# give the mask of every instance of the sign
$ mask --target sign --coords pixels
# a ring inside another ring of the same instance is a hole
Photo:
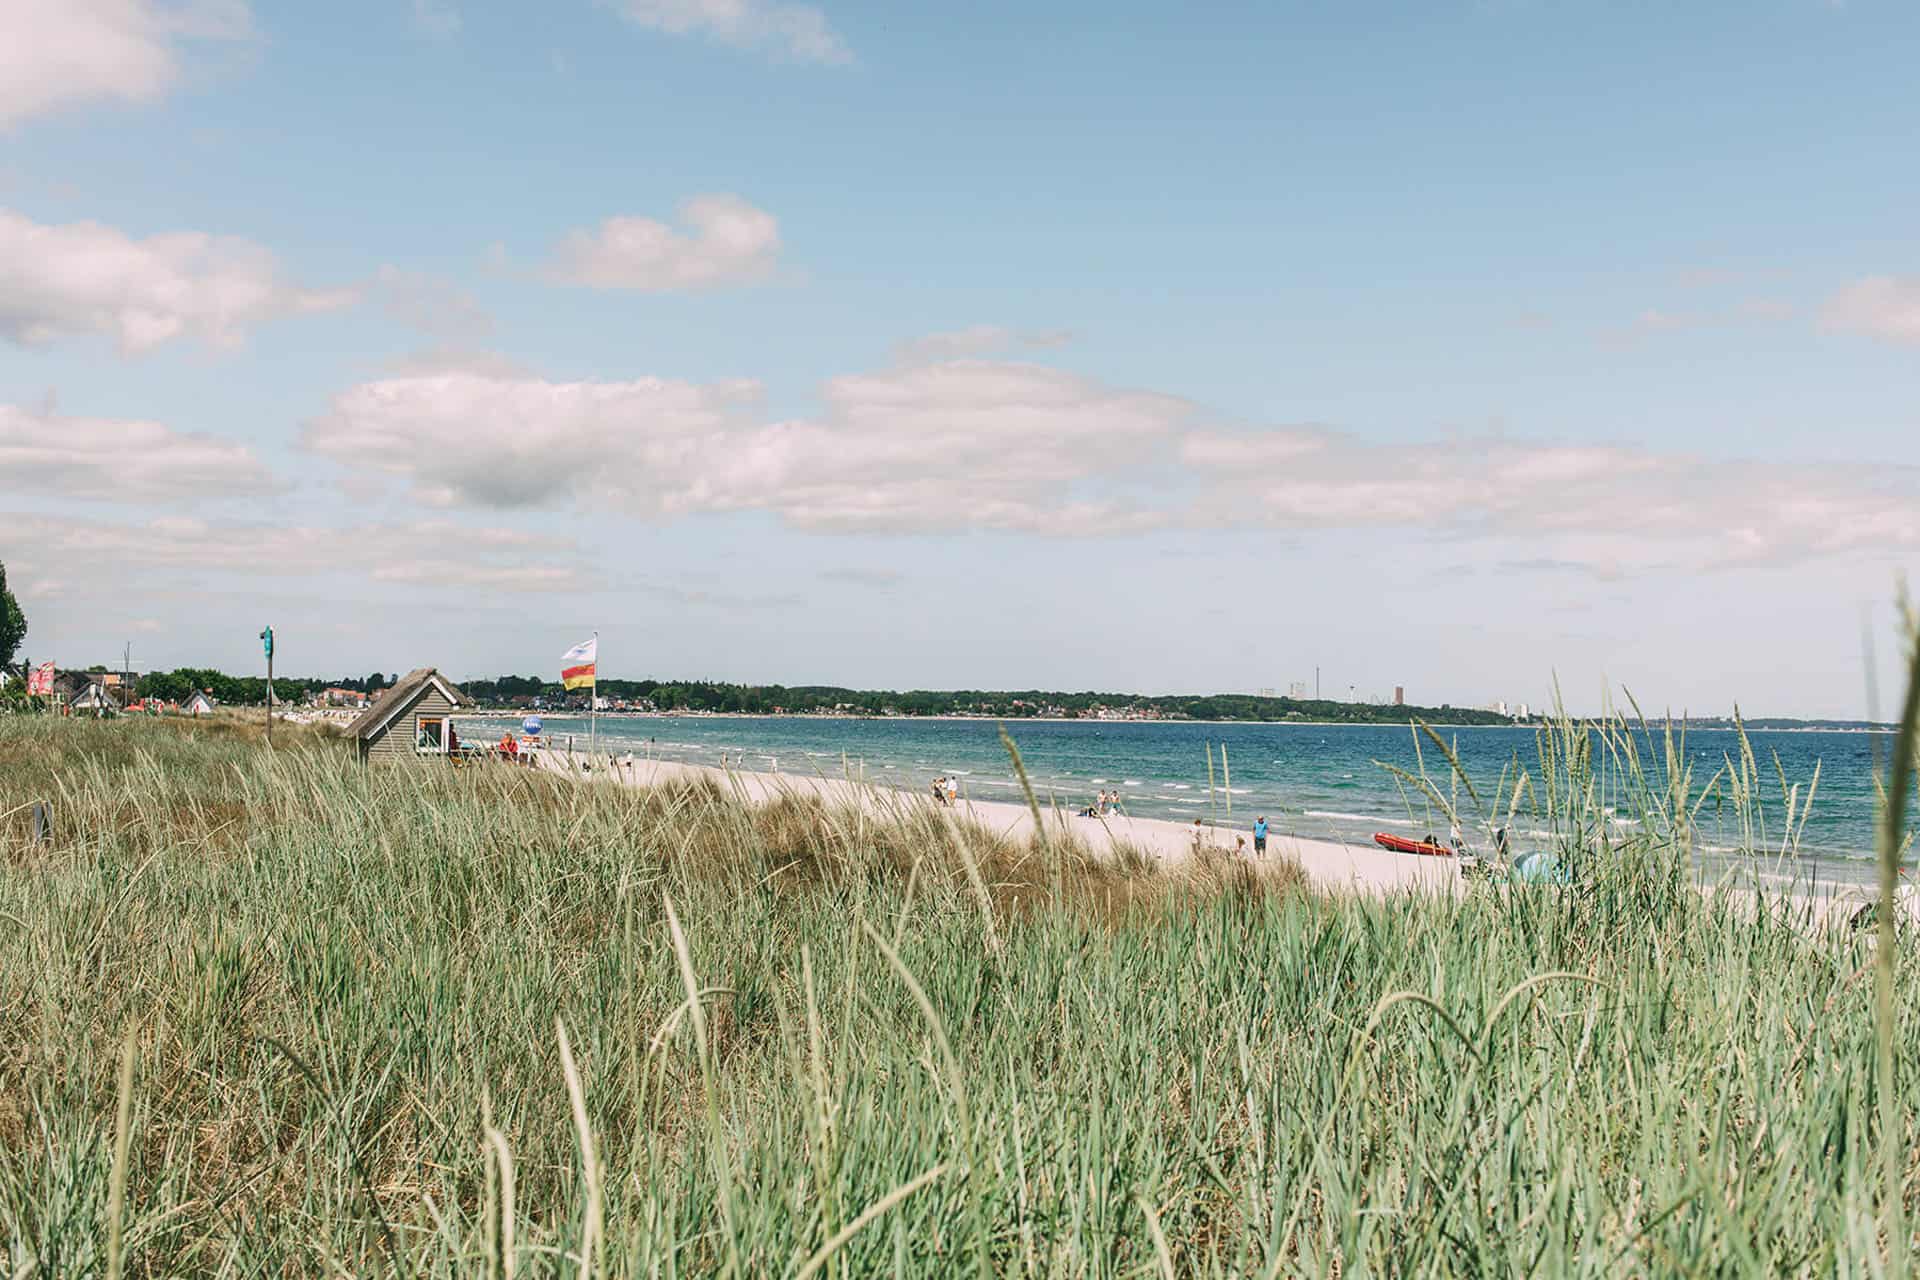
[[[264,656],[269,659],[273,657],[274,640],[272,627],[268,626],[259,634],[263,644]]]
[[[50,695],[53,691],[55,664],[49,660],[30,672],[27,680],[26,691],[28,695]]]
[[[523,721],[522,728],[527,737],[537,737],[542,732],[543,723],[538,716],[529,716]]]

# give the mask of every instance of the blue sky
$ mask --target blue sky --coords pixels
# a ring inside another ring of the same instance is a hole
[[[760,0],[401,0],[322,6],[219,0],[14,0],[0,7],[0,334],[0,552],[30,617],[29,654],[82,665],[134,644],[137,666],[253,664],[260,623],[274,621],[289,670],[533,671],[598,626],[608,673],[871,685],[1280,690],[1296,679],[1435,702],[1542,701],[1555,677],[1580,709],[1624,683],[1649,706],[1850,716],[1864,712],[1863,627],[1891,651],[1894,583],[1920,562],[1920,172],[1906,160],[1920,131],[1920,12],[1904,2],[1777,0],[1672,7],[1553,3],[912,6]]]

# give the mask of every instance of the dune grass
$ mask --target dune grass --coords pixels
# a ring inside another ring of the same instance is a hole
[[[1028,848],[915,806],[875,816],[794,799],[756,810],[711,786],[629,791],[499,767],[361,767],[323,734],[289,734],[271,754],[241,730],[134,722],[87,724],[18,718],[0,727],[0,1231],[8,1274],[773,1275],[1869,1274],[1895,1259],[1891,1204],[1915,1194],[1915,1073],[1880,1073],[1872,934],[1815,931],[1787,905],[1698,890],[1685,869],[1685,782],[1645,768],[1627,794],[1644,822],[1624,844],[1591,825],[1590,735],[1571,726],[1500,791],[1587,861],[1579,890],[1487,886],[1460,898],[1328,899],[1220,859],[1172,874],[1133,857],[1104,863],[1061,841]],[[1915,1044],[1920,987],[1907,964],[1885,968],[1888,1044]],[[54,844],[30,845],[23,805],[54,802]]]

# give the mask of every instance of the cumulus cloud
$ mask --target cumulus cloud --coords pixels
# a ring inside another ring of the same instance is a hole
[[[62,573],[118,573],[126,569],[177,574],[194,581],[207,572],[267,574],[279,579],[337,574],[412,587],[481,588],[522,591],[571,589],[587,584],[573,542],[514,530],[466,527],[437,521],[345,527],[210,521],[195,517],[166,518],[137,525],[15,513],[6,516],[10,548],[26,566],[59,565]]]
[[[1146,465],[1166,450],[1194,407],[1176,397],[1108,387],[1070,373],[1026,364],[961,361],[830,379],[824,389],[827,413],[767,424],[754,416],[759,387],[750,381],[703,385],[650,378],[627,382],[567,383],[473,372],[384,379],[350,388],[304,430],[305,447],[343,463],[405,476],[430,504],[501,508],[584,501],[655,518],[717,511],[768,510],[796,528],[912,532],[986,527],[1067,535],[1151,527],[1165,520],[1139,498],[1163,483]]]
[[[193,39],[242,39],[251,32],[250,14],[244,0],[201,0],[162,5],[154,0],[9,0],[0,6],[0,129],[36,116],[96,101],[146,102],[159,98],[178,82],[180,45]]]
[[[852,60],[847,46],[829,24],[824,13],[816,6],[767,0],[618,0],[617,7],[628,20],[642,27],[674,34],[700,34],[736,47],[764,48],[796,60],[835,64]]]
[[[1821,311],[1821,323],[1826,329],[1864,335],[1902,344],[1920,345],[1920,276],[1876,276],[1859,280],[1838,291],[1827,300]]]
[[[1414,527],[1437,535],[1548,539],[1554,556],[1619,575],[1623,568],[1681,560],[1695,569],[1781,564],[1828,555],[1920,549],[1920,468],[1723,459],[1623,445],[1564,444],[1491,438],[1375,443],[1341,432],[1316,430],[1234,434],[1201,431],[1183,443],[1183,459],[1214,474],[1222,486],[1211,504],[1214,526],[1264,523],[1288,527]],[[1229,513],[1233,494],[1257,492],[1260,502]]]
[[[556,247],[546,273],[556,281],[599,289],[623,289],[653,292],[697,289],[764,279],[773,270],[781,245],[777,219],[735,195],[715,194],[689,198],[677,211],[685,230],[678,230],[661,221],[637,216],[611,216],[594,229],[572,231]]]
[[[157,422],[64,416],[15,406],[0,405],[0,490],[41,495],[133,501],[201,502],[213,498],[267,493],[279,488],[264,463],[247,447],[203,434],[181,433]]]
[[[934,333],[900,344],[895,351],[896,361],[905,364],[927,363],[1004,354],[1014,350],[1058,347],[1072,341],[1072,334],[1066,330],[1017,331],[1003,326],[982,324],[958,330]]]
[[[0,334],[21,344],[37,344],[68,336],[99,335],[112,338],[124,352],[143,352],[175,338],[194,336],[216,347],[237,347],[253,327],[279,316],[339,308],[357,300],[351,290],[314,291],[284,281],[273,254],[248,240],[196,232],[173,232],[138,239],[95,221],[43,226],[15,212],[0,209]]]
[[[656,514],[705,466],[716,448],[732,436],[738,412],[757,398],[758,384],[743,381],[708,385],[654,378],[622,382],[550,382],[536,377],[471,367],[387,378],[355,386],[335,398],[328,412],[302,430],[305,447],[346,464],[408,478],[420,498],[431,505],[513,509],[591,498]]]
[[[1527,556],[1602,567],[1610,575],[1668,565],[1717,568],[1920,548],[1920,468],[1717,459],[1633,445],[1465,437],[1381,442],[1323,425],[1228,431],[1186,400],[1027,363],[959,360],[836,377],[823,384],[821,413],[766,422],[753,382],[555,382],[526,371],[469,368],[391,377],[349,388],[304,430],[305,447],[351,468],[397,476],[426,502],[449,508],[593,507],[659,520],[717,512],[765,512],[794,528],[822,532],[917,533],[994,530],[1054,536],[1101,536],[1162,530],[1396,529],[1417,537],[1524,544]]]

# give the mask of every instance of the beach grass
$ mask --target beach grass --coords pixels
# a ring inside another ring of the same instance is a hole
[[[1742,886],[1700,891],[1686,863],[1691,782],[1656,728],[1558,726],[1516,774],[1470,797],[1544,823],[1583,872],[1577,889],[1486,885],[1461,896],[1330,897],[1217,857],[1171,872],[1138,855],[1099,860],[1063,838],[1028,845],[913,804],[834,807],[794,796],[760,808],[712,784],[632,790],[501,766],[364,768],[324,732],[279,733],[270,752],[243,726],[0,718],[0,1236],[8,1275],[1359,1275],[1873,1274],[1899,1262],[1900,1213],[1920,1183],[1915,1141],[1920,982],[1871,931],[1820,930],[1801,903]],[[1636,760],[1600,805],[1598,756]],[[52,803],[53,841],[33,844],[25,806]],[[1625,835],[1594,815],[1607,807],[1636,819]]]

